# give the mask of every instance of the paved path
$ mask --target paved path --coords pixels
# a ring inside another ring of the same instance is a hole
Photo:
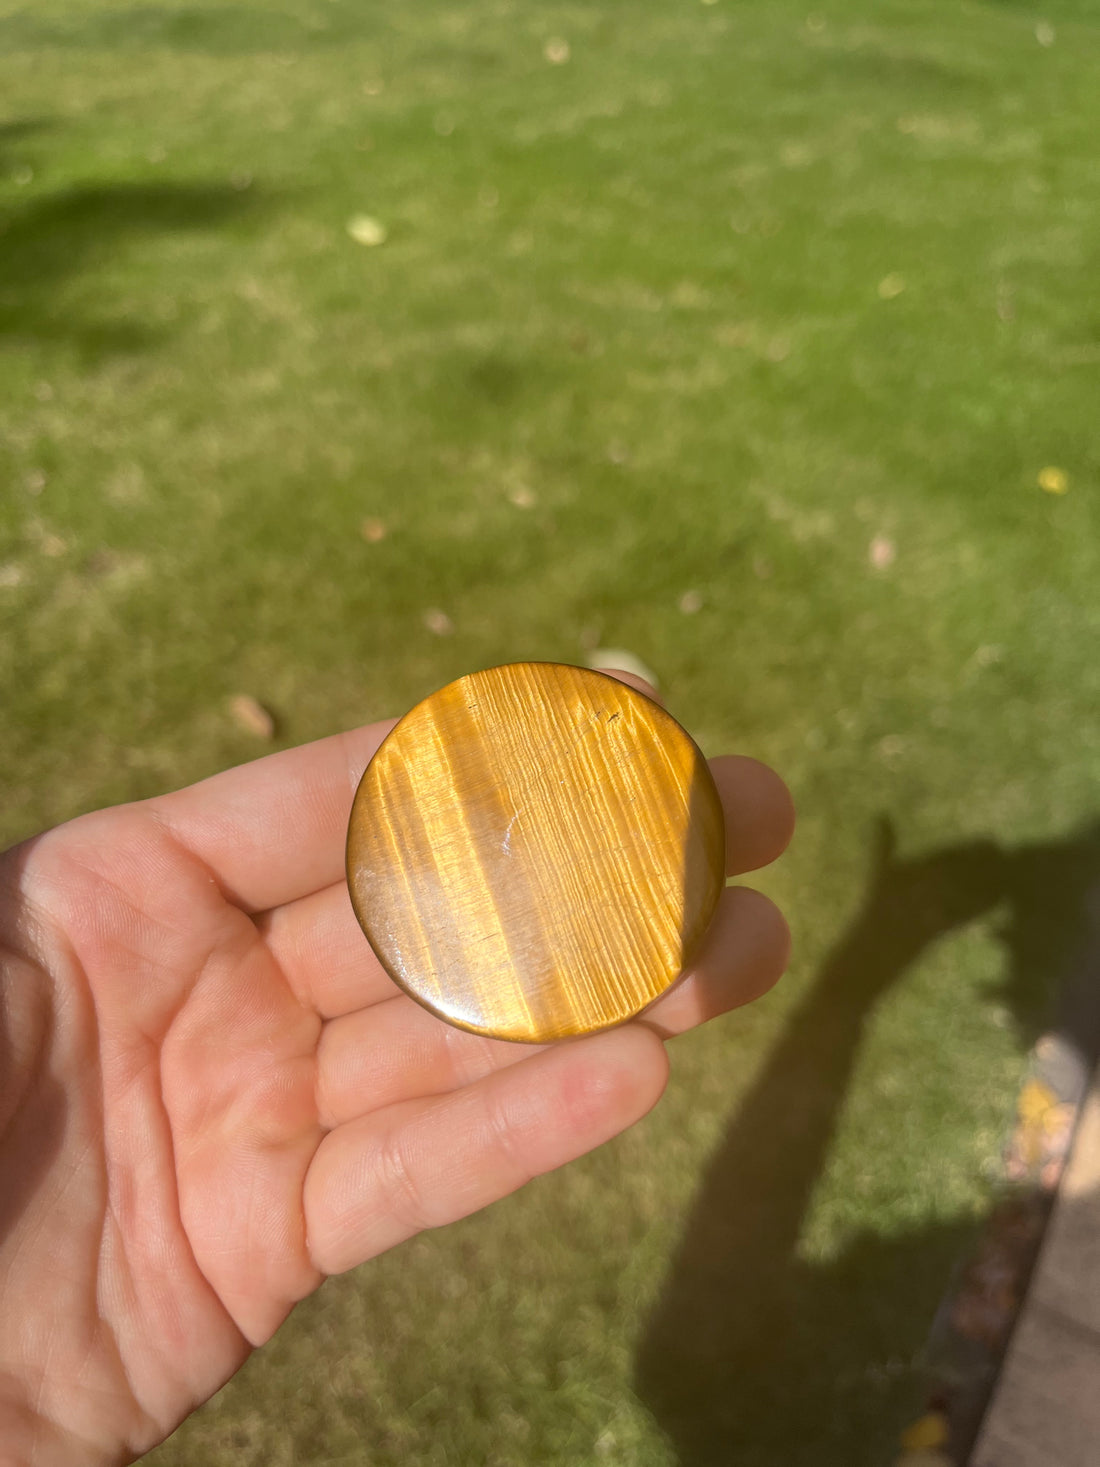
[[[1071,1156],[1023,1310],[971,1462],[971,1467],[1100,1467],[1100,1068],[1081,1114]]]

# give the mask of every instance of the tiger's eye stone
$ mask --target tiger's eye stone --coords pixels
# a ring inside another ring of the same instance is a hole
[[[517,663],[464,676],[415,706],[384,740],[362,777],[352,808],[347,845],[347,880],[357,918],[384,967],[403,989],[441,1018],[468,1030],[499,1038],[541,1042],[598,1030],[634,1016],[674,983],[703,936],[724,883],[724,822],[719,797],[704,757],[683,729],[652,700],[606,674],[554,663]]]

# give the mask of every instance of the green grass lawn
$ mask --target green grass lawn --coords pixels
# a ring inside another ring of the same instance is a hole
[[[898,1431],[921,1401],[921,1346],[954,1264],[989,1207],[1022,1059],[1073,956],[1100,808],[1100,9],[1094,0],[832,0],[625,0],[523,7],[512,0],[245,0],[183,4],[0,0],[0,837],[11,840],[84,809],[170,787],[265,750],[228,711],[242,691],[273,709],[280,745],[395,712],[466,670],[524,657],[582,661],[594,645],[629,647],[659,671],[669,703],[709,750],[738,749],[775,763],[794,788],[802,823],[792,853],[760,883],[790,912],[796,943],[792,975],[769,999],[677,1044],[668,1100],[633,1134],[477,1219],[417,1241],[325,1287],[221,1395],[153,1456],[157,1467],[607,1463],[633,1467],[870,1467],[892,1461]],[[347,232],[357,215],[379,221],[386,239],[369,247]]]

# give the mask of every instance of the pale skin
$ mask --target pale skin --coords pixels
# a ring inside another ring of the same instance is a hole
[[[786,924],[769,900],[745,887],[727,887],[702,949],[679,984],[635,1021],[605,1033],[543,1049],[491,1041],[450,1028],[399,993],[373,957],[351,913],[342,871],[346,822],[357,778],[392,723],[379,723],[259,760],[164,797],[82,816],[0,856],[0,1467],[97,1467],[140,1457],[219,1388],[324,1278],[356,1266],[419,1232],[463,1217],[610,1139],[656,1104],[669,1074],[664,1040],[763,994],[781,974],[789,951]],[[785,848],[794,820],[784,784],[757,761],[729,756],[711,762],[727,816],[728,871],[735,876],[767,864]]]

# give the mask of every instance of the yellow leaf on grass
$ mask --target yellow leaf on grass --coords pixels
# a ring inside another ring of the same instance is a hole
[[[387,240],[387,229],[378,219],[365,215],[355,215],[347,222],[347,232],[354,241],[366,247],[377,247]]]
[[[1054,466],[1047,466],[1040,471],[1038,477],[1039,487],[1046,492],[1055,495],[1063,495],[1068,491],[1069,481],[1067,473],[1061,468]]]

